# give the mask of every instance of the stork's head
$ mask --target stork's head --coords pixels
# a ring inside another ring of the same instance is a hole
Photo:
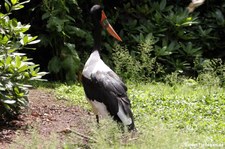
[[[92,17],[93,22],[95,26],[99,26],[100,23],[104,30],[105,29],[106,29],[108,33],[118,40],[121,41],[122,41],[118,34],[117,34],[108,21],[104,11],[102,7],[99,5],[95,5],[91,8],[90,12]]]

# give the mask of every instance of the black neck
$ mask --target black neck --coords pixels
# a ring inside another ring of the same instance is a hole
[[[93,36],[94,40],[94,49],[92,50],[100,50],[101,48],[101,33],[102,29],[100,23],[96,22],[94,24]]]

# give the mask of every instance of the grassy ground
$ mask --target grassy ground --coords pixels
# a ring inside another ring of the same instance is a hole
[[[96,125],[95,121],[93,119],[93,124],[90,124],[91,133],[90,136],[95,140],[88,143],[88,147],[84,144],[83,148],[135,148],[141,148],[145,149],[154,148],[166,149],[171,148],[225,148],[225,88],[220,87],[218,83],[212,81],[197,81],[190,79],[185,79],[178,83],[166,84],[168,83],[137,83],[127,82],[129,96],[132,103],[132,108],[134,113],[136,125],[139,133],[131,137],[132,134],[126,133],[121,133],[116,124],[110,120],[102,120],[99,129]],[[90,107],[85,98],[82,86],[79,84],[74,85],[56,84],[48,84],[41,85],[45,88],[54,88],[55,95],[59,99],[68,101],[68,103],[78,105],[91,111]],[[71,139],[69,142],[65,142],[64,148],[68,149],[76,147]],[[52,147],[51,142],[47,143],[54,149],[54,141]],[[91,127],[93,125],[96,127]]]
[[[129,134],[121,134],[111,123],[107,125],[104,124],[100,129],[93,129],[93,137],[97,140],[96,143],[91,143],[90,146],[97,148],[110,148],[112,147],[119,148],[187,148],[192,147],[197,148],[204,147],[202,148],[213,147],[224,147],[225,137],[225,89],[215,84],[198,82],[188,78],[181,83],[173,84],[172,86],[164,83],[133,83],[129,82],[127,83],[129,90],[129,96],[132,103],[132,108],[135,116],[135,120],[139,133],[134,139],[129,138]],[[81,85],[74,85],[70,86],[64,85],[60,85],[55,89],[56,96],[60,99],[70,100],[72,103],[81,105],[85,108],[90,108],[85,99],[83,90]]]

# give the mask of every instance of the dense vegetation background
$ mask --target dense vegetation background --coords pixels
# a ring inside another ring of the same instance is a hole
[[[221,0],[214,1],[208,0],[202,5],[189,14],[186,8],[191,1],[171,0],[168,1],[164,0],[157,1],[153,0],[145,0],[138,2],[134,0],[124,1],[115,1],[105,0],[101,2],[94,0],[88,2],[80,0],[69,0],[65,1],[61,0],[44,0],[40,1],[31,1],[22,9],[12,15],[23,23],[29,23],[31,26],[29,33],[36,35],[41,39],[40,43],[36,45],[37,50],[28,52],[29,56],[33,58],[35,62],[40,64],[42,70],[52,72],[46,76],[49,80],[60,80],[64,81],[77,80],[82,69],[84,63],[90,53],[92,47],[93,41],[91,33],[92,31],[92,26],[89,15],[89,10],[93,4],[98,3],[103,5],[109,20],[119,34],[122,38],[123,42],[117,43],[109,36],[104,32],[104,43],[102,53],[104,61],[126,79],[133,78],[147,80],[155,79],[160,80],[167,74],[177,72],[182,75],[197,77],[199,72],[203,70],[205,65],[221,65],[225,57],[225,42],[224,38],[225,34],[225,23],[224,19],[225,9],[225,2]]]
[[[48,80],[72,82],[79,81],[82,68],[90,53],[93,45],[92,32],[93,27],[90,20],[89,11],[92,5],[98,3],[103,6],[110,22],[122,38],[123,42],[118,43],[103,32],[102,59],[124,79],[131,79],[137,81],[166,81],[171,78],[166,76],[171,75],[178,77],[185,76],[195,78],[204,78],[199,76],[202,72],[217,76],[219,79],[220,85],[224,85],[225,75],[224,71],[225,49],[225,23],[224,19],[225,9],[225,2],[222,0],[207,0],[204,4],[197,8],[192,12],[188,12],[187,6],[189,5],[190,1],[173,0],[169,1],[163,0],[158,1],[154,0],[145,0],[138,2],[134,0],[124,1],[113,1],[109,0],[99,1],[94,0],[87,2],[83,0],[54,0],[30,1],[6,0],[0,2],[1,8],[1,42],[2,62],[1,66],[2,72],[6,73],[2,80],[2,98],[4,98],[3,106],[8,108],[15,103],[17,98],[23,98],[27,95],[26,89],[18,87],[22,81],[33,79],[39,79],[45,73],[38,73],[39,69],[46,72],[51,72],[45,76]],[[31,60],[23,55],[27,55],[34,62],[41,65],[39,67],[32,62],[25,62]],[[20,69],[25,63],[27,64],[27,68]],[[23,53],[17,54],[17,50]],[[20,103],[26,103],[25,99]],[[26,50],[35,48],[37,50]],[[9,95],[4,94],[9,91]],[[34,44],[31,48],[30,44]],[[9,63],[9,67],[5,65]]]
[[[210,143],[224,146],[224,121],[225,97],[224,93],[225,77],[225,39],[225,0],[207,0],[192,12],[188,11],[187,7],[191,1],[175,0],[144,0],[140,1],[130,0],[92,0],[88,1],[82,0],[43,0],[39,1],[31,0],[5,0],[0,2],[0,123],[12,118],[18,114],[21,108],[27,106],[28,101],[27,97],[30,80],[40,80],[43,75],[49,81],[44,85],[52,86],[57,98],[70,101],[75,104],[87,109],[87,105],[82,86],[78,83],[74,85],[49,83],[50,81],[79,82],[80,77],[83,66],[91,51],[93,44],[91,19],[89,15],[89,10],[93,4],[99,3],[103,6],[110,22],[121,37],[124,42],[118,42],[113,39],[103,31],[102,59],[128,83],[128,93],[132,103],[136,124],[142,133],[140,138],[131,142],[131,147],[136,148],[142,146],[147,148],[151,146],[178,148],[189,142],[206,144]],[[103,144],[103,148],[111,148],[111,144],[121,146],[121,135],[115,128],[104,128],[93,131],[99,141],[89,145],[98,147]],[[109,143],[104,139],[109,137]]]

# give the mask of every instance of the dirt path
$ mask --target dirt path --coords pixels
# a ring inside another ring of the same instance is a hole
[[[71,130],[75,130],[83,134],[88,134],[87,123],[92,120],[91,114],[87,111],[77,106],[73,106],[69,105],[64,101],[57,100],[51,92],[47,91],[34,89],[35,90],[30,90],[29,97],[29,108],[23,112],[23,114],[19,116],[19,120],[12,121],[6,125],[0,125],[0,149],[8,148],[10,144],[16,144],[16,138],[21,137],[28,139],[28,144],[31,137],[30,130],[35,130],[38,134],[43,140],[48,139],[50,135],[56,133],[60,133],[60,141],[64,141],[66,133],[70,133]]]

